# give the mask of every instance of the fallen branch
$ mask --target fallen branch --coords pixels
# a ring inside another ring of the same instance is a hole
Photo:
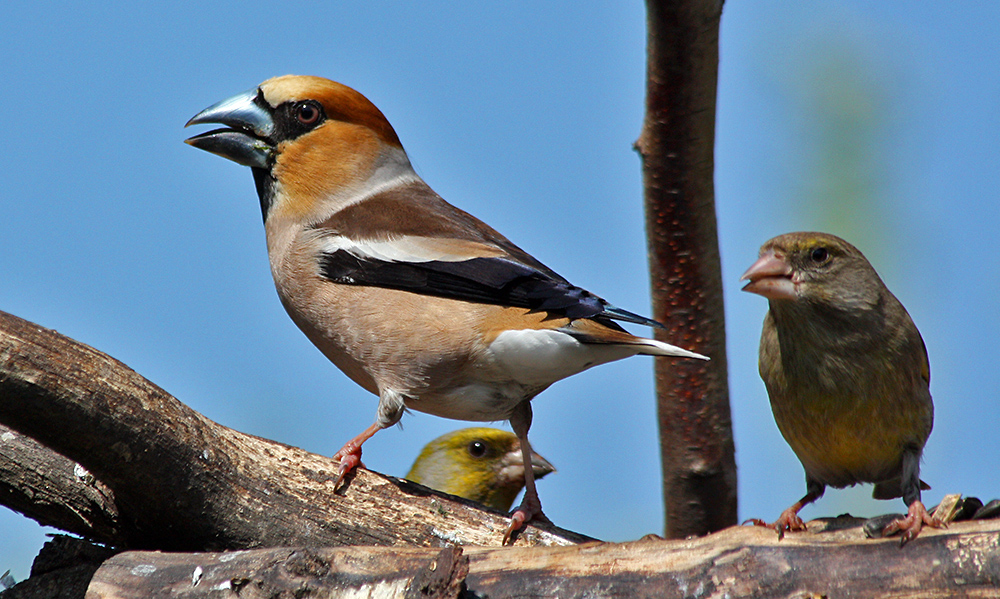
[[[88,469],[113,494],[118,518],[87,530],[66,527],[98,541],[124,547],[180,551],[236,549],[289,545],[499,545],[508,520],[504,514],[429,490],[425,487],[361,469],[335,494],[333,484],[337,463],[329,458],[229,429],[202,416],[110,356],[45,328],[0,311],[0,422]],[[544,525],[526,529],[518,542],[530,544],[565,544],[590,540],[581,535]],[[23,504],[9,506],[42,520],[42,511]]]
[[[224,553],[180,554],[129,552],[112,557],[97,570],[87,592],[87,596],[105,599],[142,599],[154,597],[186,598],[236,596],[245,599],[281,597],[417,597],[429,599],[458,597],[468,571],[468,560],[459,548],[436,549],[363,547],[359,548],[284,548]]]
[[[468,549],[470,564],[468,587],[483,596],[519,596],[588,597],[603,594],[632,598],[733,597],[913,597],[996,596],[1000,577],[1000,523],[996,520],[957,523],[941,531],[926,531],[914,542],[901,549],[897,539],[867,540],[861,531],[862,520],[849,517],[809,522],[809,533],[789,534],[780,542],[773,530],[754,527],[732,527],[705,537],[681,541],[654,540],[620,544],[590,544],[571,547],[515,548],[505,552],[488,549]]]
[[[392,548],[360,547],[315,549],[283,548],[217,553],[174,554],[155,552],[126,552],[107,559],[94,573],[86,597],[108,599],[148,597],[216,597],[228,592],[243,598],[291,596],[356,597],[360,596],[441,597],[558,597],[564,599],[604,596],[639,598],[734,597],[780,598],[797,597],[910,597],[996,596],[1000,577],[1000,520],[965,521],[942,530],[925,530],[918,539],[900,549],[897,539],[866,540],[861,528],[862,520],[847,517],[809,522],[807,533],[791,533],[780,541],[772,530],[755,527],[732,527],[706,537],[681,541],[651,539],[619,544],[597,542],[563,547]],[[53,595],[31,594],[28,580],[0,597],[4,599],[34,599]],[[83,591],[78,591],[65,599],[83,598]]]
[[[0,424],[0,503],[33,519],[42,524],[115,545],[123,544],[118,525],[118,514],[113,492],[78,464],[54,452],[36,441]]]

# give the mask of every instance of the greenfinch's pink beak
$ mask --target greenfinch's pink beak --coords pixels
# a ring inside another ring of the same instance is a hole
[[[750,281],[742,290],[760,295],[770,300],[792,300],[797,299],[795,285],[792,279],[792,269],[783,256],[778,255],[772,250],[765,250],[759,258],[739,279]]]
[[[523,481],[525,469],[519,442],[513,449],[502,457],[501,462],[500,478],[505,481],[519,482]],[[556,472],[554,466],[544,458],[532,450],[531,461],[531,465],[535,479],[539,479],[550,473]]]

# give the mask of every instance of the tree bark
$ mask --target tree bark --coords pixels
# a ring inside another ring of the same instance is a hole
[[[329,599],[367,597],[457,598],[468,572],[468,560],[459,548],[433,549],[364,547],[360,548],[282,548],[226,553],[176,554],[146,552],[127,552],[111,558],[96,572],[87,592],[87,599],[143,599],[160,597],[174,599],[226,596],[254,599],[321,596]]]
[[[82,540],[62,535],[58,535],[44,545],[32,565],[30,578],[17,584],[13,588],[0,592],[0,599],[76,599],[84,596],[95,573],[107,559],[116,554],[117,550],[92,544]]]
[[[686,540],[648,540],[619,544],[588,544],[570,547],[530,548],[510,550],[466,549],[471,561],[467,587],[482,596],[501,597],[516,596],[574,598],[608,596],[636,598],[745,597],[763,598],[876,597],[912,597],[997,596],[1000,579],[1000,525],[996,520],[957,523],[944,531],[929,531],[901,549],[897,539],[866,540],[860,529],[863,519],[839,518],[809,522],[809,532],[788,535],[780,542],[773,530],[756,527],[731,527],[712,535]]]
[[[56,453],[32,439],[0,424],[0,503],[31,518],[44,525],[75,533],[88,538],[99,539],[114,545],[121,545],[124,540],[119,536],[118,515],[113,492],[78,464]]]
[[[507,515],[398,479],[360,469],[335,494],[333,484],[338,465],[333,459],[229,429],[195,412],[118,361],[94,349],[19,318],[0,312],[0,422],[65,456],[62,469],[75,462],[84,467],[113,494],[113,507],[106,505],[101,523],[79,528],[49,514],[39,502],[12,502],[9,506],[41,521],[56,524],[101,542],[129,548],[188,551],[291,545],[391,545],[500,544],[508,521]],[[589,538],[541,523],[519,534],[519,543],[561,544],[585,541]],[[78,481],[66,476],[44,484],[67,484],[56,496],[69,496],[80,491]]]
[[[809,532],[790,533],[780,542],[773,530],[756,527],[732,527],[709,536],[680,541],[649,539],[619,544],[597,542],[559,547],[380,548],[376,547],[319,548],[297,547],[233,552],[185,554],[133,551],[106,558],[90,579],[86,599],[127,599],[142,597],[360,597],[555,597],[566,599],[606,596],[638,598],[742,597],[771,598],[853,597],[995,597],[1000,583],[1000,520],[958,522],[947,529],[924,531],[919,538],[900,549],[897,539],[865,540],[859,519],[839,518],[809,522]],[[0,599],[47,599],[56,596],[31,586],[32,578],[0,595]],[[83,598],[85,586],[61,597]]]
[[[710,356],[711,362],[656,360],[656,383],[666,519],[665,535],[670,539],[705,534],[737,523],[737,481],[728,393],[723,297],[714,200],[714,145],[719,27],[723,2],[716,0],[647,0],[647,81],[646,112],[642,133],[635,145],[642,158],[654,317],[668,327],[659,338]]]

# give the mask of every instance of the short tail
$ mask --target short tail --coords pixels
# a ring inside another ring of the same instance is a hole
[[[557,329],[575,338],[580,342],[590,344],[615,345],[627,350],[621,356],[610,359],[617,359],[638,354],[658,356],[670,356],[709,360],[706,356],[690,351],[653,339],[634,336],[603,314],[592,319],[576,319]]]

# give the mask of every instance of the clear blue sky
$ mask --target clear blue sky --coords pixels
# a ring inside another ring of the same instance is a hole
[[[446,199],[482,218],[566,277],[629,310],[650,312],[638,158],[631,147],[641,128],[644,85],[644,7],[641,2],[551,3],[313,3],[252,5],[244,2],[105,3],[100,9],[71,3],[10,3],[0,21],[6,149],[0,191],[0,308],[78,339],[117,357],[189,405],[224,425],[328,455],[371,422],[377,402],[328,363],[295,328],[278,303],[268,270],[259,211],[249,170],[184,145],[183,123],[203,107],[286,72],[324,76],[354,86],[379,106],[394,125],[420,174]],[[880,238],[879,248],[863,248],[920,327],[930,352],[936,419],[923,466],[928,505],[950,492],[1000,498],[995,465],[1000,461],[1000,373],[994,351],[1000,334],[1000,258],[998,254],[1000,141],[998,54],[1000,3],[789,2],[732,0],[724,11],[718,108],[717,199],[726,299],[731,392],[740,483],[740,517],[773,518],[804,492],[802,468],[779,436],[756,370],[756,347],[765,300],[739,291],[738,277],[773,234],[820,227],[795,198],[808,184],[809,116],[793,91],[799,73],[827,42],[859,53],[875,87],[890,83],[888,135],[870,167],[886,183],[887,207],[836,232],[852,240]],[[564,527],[609,540],[634,539],[663,528],[650,358],[631,358],[563,381],[536,398],[532,442],[560,470],[538,485],[547,515]],[[463,424],[416,413],[365,445],[365,463],[378,471],[402,476],[423,443]],[[21,516],[0,508],[0,567],[23,579],[47,532]],[[829,493],[802,515],[873,514],[903,510],[902,502],[873,502],[868,488]]]

